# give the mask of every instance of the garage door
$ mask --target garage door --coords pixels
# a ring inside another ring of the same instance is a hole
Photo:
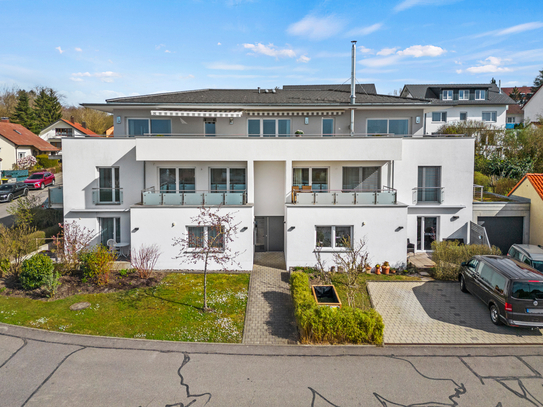
[[[506,254],[512,244],[516,243],[521,244],[523,243],[523,217],[478,217],[478,224],[485,227],[491,245],[499,247],[503,254]]]

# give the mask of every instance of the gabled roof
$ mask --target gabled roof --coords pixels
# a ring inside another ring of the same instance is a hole
[[[7,139],[18,146],[31,146],[41,151],[56,151],[60,150],[52,145],[21,125],[7,122],[0,122],[0,135]]]
[[[537,90],[537,91],[533,93],[532,97],[526,102],[522,108],[524,110],[527,105],[531,102],[537,99],[534,97],[540,92],[542,92],[543,86],[540,86]],[[537,102],[532,102],[535,103]]]
[[[507,105],[516,103],[507,94],[499,92],[499,88],[494,84],[487,83],[485,84],[426,84],[422,85],[416,84],[406,84],[402,92],[403,94],[406,89],[414,98],[424,98],[432,100],[432,104],[445,106],[450,105],[479,105],[484,104],[497,105],[495,104]],[[488,100],[441,100],[440,95],[442,90],[455,90],[453,89],[480,90],[488,90]]]
[[[89,129],[84,127],[80,124],[76,122],[72,122],[68,120],[62,119],[59,120],[69,125],[86,135],[93,136],[98,136],[98,135]]]
[[[531,88],[530,86],[519,86],[521,87],[517,87],[518,91],[522,94],[528,94],[532,93]],[[506,93],[508,96],[514,89],[514,87],[502,87],[502,92]]]
[[[528,180],[539,195],[543,200],[543,174],[529,173],[528,173],[524,175],[524,176],[517,184],[509,193],[508,196],[512,195],[517,188],[523,183],[525,179],[529,179]]]

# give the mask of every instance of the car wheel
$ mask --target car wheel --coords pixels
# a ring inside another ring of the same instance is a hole
[[[12,202],[13,200],[13,194],[9,194],[7,200],[8,202]]]
[[[51,183],[51,186],[54,186],[55,184],[55,179],[53,179]]]
[[[28,188],[25,188],[23,194],[23,196],[27,196],[29,191]]]
[[[41,183],[40,188],[42,191],[45,187],[45,183]]]
[[[498,308],[496,305],[492,304],[490,307],[490,317],[492,322],[496,325],[501,325],[502,323],[500,319],[500,316]]]
[[[466,287],[465,282],[464,276],[460,275],[460,289],[463,293],[467,293],[469,292]]]

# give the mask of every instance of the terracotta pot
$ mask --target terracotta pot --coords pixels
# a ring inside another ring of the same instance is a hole
[[[376,267],[376,274],[380,275],[381,273],[380,268],[378,267]]]
[[[365,271],[366,271],[367,274],[371,274],[371,267],[366,267]]]
[[[385,275],[388,275],[390,270],[390,266],[383,266],[383,271]]]

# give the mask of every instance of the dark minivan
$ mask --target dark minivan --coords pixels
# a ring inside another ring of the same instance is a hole
[[[521,262],[506,256],[475,256],[468,262],[464,262],[459,276],[460,287],[463,292],[469,292],[482,300],[489,309],[491,321],[497,325],[504,323],[510,326],[539,328],[543,327],[543,273]]]

